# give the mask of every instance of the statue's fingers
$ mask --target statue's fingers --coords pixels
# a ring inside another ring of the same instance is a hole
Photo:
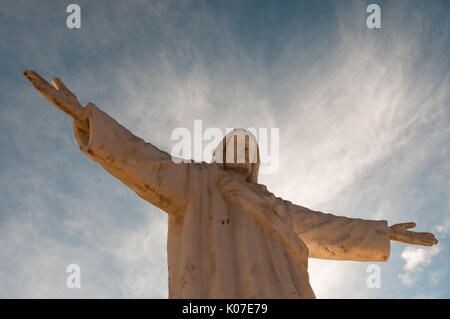
[[[24,73],[27,77],[28,78],[34,80],[38,82],[40,82],[43,87],[52,87],[50,83],[49,83],[36,72],[31,70],[27,71],[24,72]]]
[[[418,237],[430,240],[434,240],[436,239],[433,234],[421,233],[417,233],[417,235]]]
[[[40,93],[46,97],[47,97],[51,96],[52,92],[51,91],[52,89],[44,84],[40,81],[33,78],[29,78],[29,79],[31,83]]]
[[[34,75],[32,71],[25,70],[23,73],[28,80],[33,83],[33,82],[37,82],[41,80],[40,79]]]
[[[27,70],[23,72],[25,73],[24,74],[28,79],[35,87],[37,89],[43,94],[50,94],[56,91],[55,87],[54,87],[44,79],[38,74],[36,72]]]
[[[420,236],[421,239],[427,241],[434,243],[436,243],[437,245],[438,241],[434,236]]]
[[[414,239],[424,244],[426,244],[433,245],[438,243],[438,240],[436,238],[428,236],[418,235],[417,237],[416,235]]]
[[[417,232],[417,234],[424,238],[426,238],[435,239],[435,238],[434,234],[426,232]]]
[[[403,233],[402,233],[394,239],[408,244],[427,246],[432,246],[436,244],[437,244],[437,239],[426,236],[421,235],[418,233],[411,231],[407,231]]]
[[[25,69],[24,74],[30,81],[33,80],[43,80],[37,73],[31,70],[26,70]]]
[[[74,95],[66,86],[58,77],[54,77],[52,80],[53,85],[59,90],[62,91],[64,91],[71,94],[72,95]]]
[[[412,238],[414,239],[409,239],[404,241],[405,243],[410,244],[417,245],[428,246],[432,246],[433,244],[427,241],[419,239],[420,238]]]
[[[414,234],[416,234],[416,236],[417,236],[424,239],[429,240],[435,241],[437,240],[435,236],[433,235],[435,234],[423,232],[418,232]]]
[[[436,241],[432,241],[424,240],[421,242],[425,243],[423,244],[429,246],[436,245],[437,243]]]
[[[433,244],[433,243],[426,239],[421,238],[412,234],[409,234],[405,240],[404,242],[410,244],[428,246],[432,246]]]
[[[64,94],[65,94],[70,98],[77,102],[78,102],[78,99],[74,93],[68,89],[65,85],[59,78],[56,77],[52,79],[52,81],[53,85],[61,92]]]

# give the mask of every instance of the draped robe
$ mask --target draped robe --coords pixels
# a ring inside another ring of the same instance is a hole
[[[216,164],[198,163],[175,163],[169,155],[134,135],[93,104],[87,104],[82,117],[89,122],[89,133],[81,130],[80,122],[74,121],[74,133],[81,151],[130,188],[139,196],[168,214],[168,235],[167,244],[169,283],[169,298],[315,298],[308,276],[308,258],[363,261],[385,261],[389,258],[390,242],[387,222],[342,217],[311,210],[274,196],[264,185],[242,181],[230,175]]]

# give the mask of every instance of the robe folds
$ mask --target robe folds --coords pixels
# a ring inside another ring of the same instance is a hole
[[[89,122],[89,132],[81,131],[78,120],[73,123],[74,133],[80,149],[89,157],[147,201],[168,213],[168,240],[167,244],[169,283],[169,298],[315,298],[308,276],[308,258],[365,261],[385,261],[389,258],[390,242],[387,221],[374,221],[336,216],[308,209],[275,196],[263,185],[241,181],[229,175],[216,164],[198,163],[175,163],[169,155],[134,135],[90,102],[85,108],[82,119]]]

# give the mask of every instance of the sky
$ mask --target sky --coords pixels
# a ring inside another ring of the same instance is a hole
[[[81,7],[81,29],[69,29],[66,25],[66,6],[73,2],[5,0],[0,3],[0,147],[1,151],[0,172],[0,298],[168,298],[167,241],[167,214],[145,201],[80,152],[73,135],[71,119],[51,105],[33,88],[22,74],[24,69],[33,69],[48,79],[58,75],[83,103],[92,102],[134,133],[167,152],[176,143],[169,138],[176,127],[193,128],[194,120],[201,119],[204,127],[230,128],[234,127],[279,128],[279,168],[276,173],[261,175],[259,181],[277,196],[314,210],[350,217],[387,220],[389,224],[413,221],[417,223],[416,231],[433,231],[440,243],[431,248],[392,242],[389,262],[374,263],[309,259],[310,282],[318,298],[450,298],[450,226],[450,36],[450,2],[446,1],[147,1],[75,1]],[[366,6],[375,2],[381,7],[381,29],[368,29]],[[81,288],[68,288],[66,267],[75,263],[81,268]],[[378,264],[381,283],[379,289],[367,286],[369,265]]]

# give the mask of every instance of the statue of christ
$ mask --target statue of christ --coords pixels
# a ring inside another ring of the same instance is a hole
[[[72,117],[74,135],[81,151],[130,188],[142,198],[168,214],[168,246],[169,298],[315,298],[308,276],[308,258],[380,262],[388,260],[390,252],[390,239],[410,244],[431,246],[438,242],[432,233],[415,232],[408,230],[416,225],[412,222],[397,224],[389,227],[387,221],[350,218],[314,211],[274,196],[264,185],[258,184],[259,155],[256,139],[249,132],[239,129],[230,132],[219,145],[214,154],[212,163],[175,162],[168,153],[162,151],[133,134],[92,103],[82,106],[75,95],[57,78],[52,79],[53,86],[32,70],[23,73],[41,94],[45,96],[52,104]],[[236,150],[236,139],[245,140],[244,161],[238,161],[236,152],[229,161],[230,150]]]

